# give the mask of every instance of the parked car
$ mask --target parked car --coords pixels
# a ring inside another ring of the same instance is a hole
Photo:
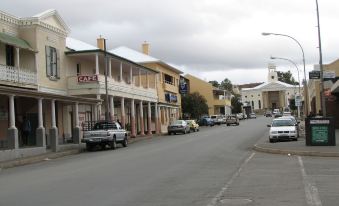
[[[291,119],[285,118],[276,118],[278,119],[273,119],[272,123],[269,125],[266,126],[270,127],[269,134],[269,142],[276,142],[280,140],[296,140],[298,139],[297,128],[295,124]]]
[[[207,117],[204,117],[199,120],[199,125],[204,126],[214,126],[214,122],[211,118]]]
[[[185,120],[176,120],[172,122],[168,127],[168,133],[169,135],[179,133],[184,133],[182,134],[190,133],[190,127]]]
[[[102,149],[106,148],[106,144],[107,145],[111,147],[111,149],[116,149],[118,143],[122,144],[123,147],[127,147],[128,143],[126,130],[122,129],[119,123],[115,122],[103,121],[102,122],[98,122],[94,124],[93,128],[92,129],[91,127],[89,131],[84,131],[83,135],[83,139],[81,141],[86,144],[86,148],[87,150],[91,150],[97,146],[101,146]]]
[[[273,117],[276,118],[282,117],[282,114],[279,112],[275,112],[277,113],[274,113]]]
[[[214,122],[214,124],[221,125],[223,123],[223,119],[222,115],[211,115],[211,117],[210,117]]]
[[[272,112],[270,111],[266,111],[265,113],[265,117],[272,117]]]
[[[191,130],[192,131],[196,132],[199,131],[199,124],[197,124],[195,120],[186,120],[186,121],[188,124]]]
[[[236,117],[240,120],[244,119],[244,114],[242,113],[238,113],[237,112]]]
[[[291,112],[289,111],[284,111],[282,115],[283,116],[291,116]]]
[[[296,120],[297,119],[293,116],[281,116],[283,117],[279,117],[279,119],[288,119],[292,120],[295,126],[296,126],[297,132],[297,136],[299,139],[300,135],[300,132],[299,134],[300,129],[299,124],[300,122]]]
[[[249,118],[251,118],[249,119],[256,118],[256,114],[254,113],[250,113]]]
[[[226,125],[229,126],[232,124],[237,125],[239,125],[239,117],[238,119],[237,115],[231,115],[227,117],[226,121]]]

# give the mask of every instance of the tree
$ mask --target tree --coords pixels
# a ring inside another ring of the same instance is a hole
[[[284,72],[278,71],[278,79],[279,81],[294,85],[298,85],[298,82],[296,82],[292,75],[292,73],[290,71],[286,72]]]
[[[213,81],[209,81],[209,83],[213,85],[215,87],[219,88],[220,84],[219,85],[218,81],[214,80]]]
[[[241,99],[241,95],[237,94],[233,94],[233,96],[231,100],[232,111],[233,115],[235,113],[241,113],[242,106]]]
[[[190,116],[190,118],[199,119],[202,115],[207,114],[208,114],[208,108],[207,101],[201,94],[197,92],[193,92],[195,93],[184,95],[182,98],[182,113]]]
[[[220,87],[218,88],[226,90],[230,92],[232,92],[233,88],[232,82],[227,78],[226,78],[220,83]]]

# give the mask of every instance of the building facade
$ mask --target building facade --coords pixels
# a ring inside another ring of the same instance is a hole
[[[67,75],[66,62],[64,53],[66,49],[65,44],[69,29],[57,12],[54,10],[48,10],[44,12],[28,18],[20,18],[0,11],[0,146],[1,150],[0,160],[42,153],[49,148],[53,151],[59,150],[62,144],[70,142],[76,144],[80,142],[81,131],[79,121],[79,109],[84,108],[94,108],[101,100],[72,96],[68,94],[67,83]],[[72,121],[65,121],[65,112],[66,110],[73,115]]]
[[[260,111],[277,109],[281,109],[289,107],[290,100],[295,98],[295,95],[299,93],[302,94],[304,89],[298,87],[297,85],[293,85],[287,84],[278,80],[278,76],[275,65],[270,64],[268,68],[268,73],[267,82],[261,84],[252,88],[241,88],[241,97],[243,104],[251,106],[253,111]]]
[[[189,79],[190,89],[190,93],[198,92],[200,94],[207,100],[208,110],[208,114],[209,116],[219,114],[224,114],[226,115],[231,114],[231,94],[227,91],[218,89],[209,83],[194,76],[186,73],[185,78]]]
[[[142,52],[135,51],[126,47],[119,47],[110,51],[112,53],[123,58],[128,59],[132,61],[142,65],[148,68],[154,69],[157,73],[155,80],[156,87],[158,98],[157,104],[155,105],[156,109],[155,113],[159,126],[155,129],[159,133],[167,133],[167,126],[173,121],[180,118],[181,114],[181,97],[179,93],[179,83],[181,71],[170,65],[164,62],[149,55],[149,44],[145,42],[142,46]]]

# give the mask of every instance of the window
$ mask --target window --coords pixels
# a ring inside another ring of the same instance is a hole
[[[271,76],[271,79],[274,79],[274,76]]]
[[[165,74],[164,75],[164,82],[168,84],[172,84],[173,85],[174,84],[173,77],[169,75]]]
[[[14,66],[14,47],[10,45],[6,45],[6,65],[9,66]]]
[[[77,72],[76,70],[78,76],[79,75],[81,74],[81,65],[79,62],[76,66]]]
[[[247,96],[244,97],[247,98]]]
[[[252,107],[254,108],[254,101],[250,102],[252,103]]]
[[[47,77],[50,77],[50,79],[59,79],[60,77],[60,62],[59,51],[55,48],[53,47],[47,46],[45,47],[46,53],[46,73]]]
[[[258,100],[258,106],[260,110],[261,108],[261,102],[262,101]]]

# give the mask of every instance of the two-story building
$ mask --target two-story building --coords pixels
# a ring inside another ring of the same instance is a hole
[[[142,135],[151,134],[155,131],[156,123],[155,116],[156,112],[154,108],[157,103],[158,99],[156,87],[156,75],[158,72],[153,69],[149,68],[125,58],[123,58],[105,50],[105,40],[102,38],[97,39],[97,46],[93,46],[81,41],[68,37],[66,41],[67,52],[65,52],[67,59],[67,78],[68,94],[75,96],[95,98],[104,101],[94,111],[94,116],[88,115],[89,111],[81,110],[80,113],[86,122],[93,120],[104,120],[107,113],[110,119],[121,122],[122,126],[131,132],[131,137],[135,137],[138,134]],[[107,70],[107,87],[105,78],[106,68]]]
[[[128,59],[132,61],[154,70],[158,72],[155,79],[157,92],[158,96],[158,101],[155,107],[157,108],[155,112],[156,118],[158,119],[159,125],[155,130],[159,133],[167,133],[167,126],[174,120],[178,119],[181,115],[181,97],[179,93],[179,83],[180,75],[182,72],[169,64],[162,61],[149,55],[149,44],[145,42],[142,46],[142,52],[139,52],[126,47],[119,47],[109,51],[112,53],[123,58]]]
[[[217,114],[222,114],[226,115],[231,114],[231,96],[230,92],[216,88],[211,84],[192,75],[188,74],[184,75],[189,81],[190,93],[198,92],[199,93],[206,99],[208,107],[208,114],[209,116]]]
[[[90,98],[69,95],[67,85],[67,68],[65,50],[66,38],[70,30],[60,16],[56,10],[48,10],[44,12],[31,17],[21,18],[0,11],[0,145],[1,151],[0,160],[42,153],[46,151],[46,146],[54,151],[60,149],[59,145],[66,142],[79,143],[80,139],[79,108],[92,108],[102,101]],[[73,115],[72,121],[65,121],[65,110]]]

